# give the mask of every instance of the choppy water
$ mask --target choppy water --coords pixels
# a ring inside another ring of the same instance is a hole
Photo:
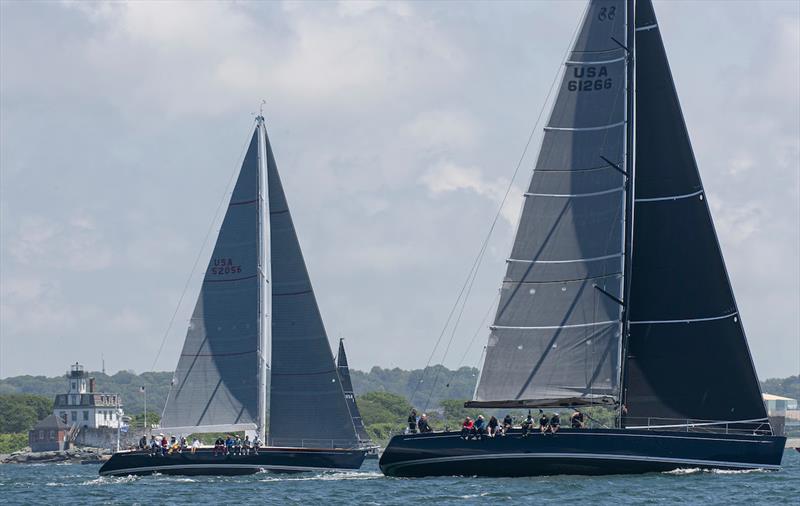
[[[508,504],[536,504],[573,502],[583,504],[695,504],[712,505],[781,503],[800,504],[800,453],[787,448],[781,471],[710,471],[688,470],[635,476],[506,478],[428,478],[420,479],[386,478],[379,472],[376,461],[367,461],[361,471],[282,475],[266,473],[242,477],[172,477],[163,475],[117,478],[97,477],[98,465],[62,464],[0,465],[0,501],[6,504],[276,504],[348,505],[369,504],[375,505]]]

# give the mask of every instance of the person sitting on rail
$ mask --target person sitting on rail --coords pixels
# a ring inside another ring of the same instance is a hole
[[[415,409],[412,409],[407,419],[407,432],[412,434],[417,432],[417,413]]]
[[[429,423],[427,415],[424,412],[419,419],[417,423],[417,427],[420,433],[427,433],[434,432]]]
[[[481,439],[486,432],[486,423],[484,419],[483,415],[478,415],[478,416],[474,423],[473,433],[476,439]]]
[[[473,432],[474,424],[471,417],[467,416],[462,424],[461,438],[468,439]]]
[[[584,414],[577,410],[570,417],[571,424],[571,428],[575,429],[579,429],[584,428]]]
[[[547,415],[541,410],[540,409],[539,425],[540,431],[542,434],[546,434],[549,430],[549,419]]]
[[[530,431],[533,429],[534,423],[530,410],[527,416],[521,425],[522,431],[522,437],[527,437]]]
[[[502,435],[505,436],[513,427],[513,419],[510,414],[506,414],[503,421],[502,430]]]
[[[168,451],[169,444],[167,438],[162,434],[160,434],[161,438],[161,443],[160,441],[161,448],[161,452],[162,456],[166,456]]]
[[[554,412],[551,418],[550,417],[549,428],[550,432],[553,434],[557,433],[560,427],[560,416],[558,412]]]
[[[193,440],[191,447],[191,453],[196,453],[197,449],[200,448],[201,444],[198,438],[196,436]]]
[[[230,455],[233,451],[233,447],[234,441],[232,436],[228,434],[225,440],[225,444],[226,454]]]
[[[233,454],[237,455],[241,455],[242,451],[242,444],[240,436],[238,434],[234,437],[233,446]]]
[[[150,452],[152,456],[156,456],[154,455],[160,454],[160,441],[156,439],[156,435],[151,435],[150,446]]]
[[[167,452],[170,454],[176,453],[180,453],[181,450],[179,441],[177,440],[175,436],[171,436],[170,439]]]
[[[225,443],[221,437],[218,437],[215,442],[214,447],[214,451],[213,455],[216,456],[220,455],[224,455],[226,451],[225,447]]]
[[[148,448],[147,436],[145,435],[144,435],[139,439],[137,447],[140,450],[144,450]]]
[[[498,434],[499,430],[499,422],[495,416],[491,416],[488,422],[487,427],[487,433],[489,437],[494,437]]]
[[[244,455],[249,455],[250,453],[251,445],[251,441],[249,440],[249,436],[245,435],[245,437],[243,441],[242,442],[242,451]]]
[[[180,452],[182,452],[188,448],[188,446],[187,441],[185,437],[181,436],[180,439]]]
[[[258,435],[257,434],[254,438],[252,445],[254,454],[257,455],[259,454],[259,450],[262,444],[262,443]]]

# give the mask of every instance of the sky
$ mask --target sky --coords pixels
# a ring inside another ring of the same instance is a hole
[[[488,334],[483,318],[495,301],[542,129],[540,122],[491,238],[458,328],[447,330],[437,352],[430,355],[512,177],[586,3],[581,1],[328,3],[206,2],[30,2],[0,1],[0,377],[28,374],[57,375],[77,360],[92,369],[147,371],[174,369],[211,245],[201,248],[209,228],[216,235],[215,213],[240,162],[262,99],[271,142],[329,337],[345,337],[351,368],[367,370],[373,366],[412,368],[442,362],[449,367],[478,365]],[[758,374],[762,379],[800,372],[800,2],[782,1],[655,1],[655,6],[692,142]]]

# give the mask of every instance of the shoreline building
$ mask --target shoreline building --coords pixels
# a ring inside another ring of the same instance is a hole
[[[95,392],[95,378],[89,376],[82,365],[76,362],[67,373],[68,387],[68,394],[56,394],[53,414],[67,425],[90,429],[105,428],[117,429],[121,423],[123,414],[121,396],[115,393]]]

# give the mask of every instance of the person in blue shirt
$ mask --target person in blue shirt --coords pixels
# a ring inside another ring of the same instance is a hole
[[[475,435],[476,439],[481,439],[485,431],[485,421],[483,416],[479,415],[475,421],[473,430]]]

